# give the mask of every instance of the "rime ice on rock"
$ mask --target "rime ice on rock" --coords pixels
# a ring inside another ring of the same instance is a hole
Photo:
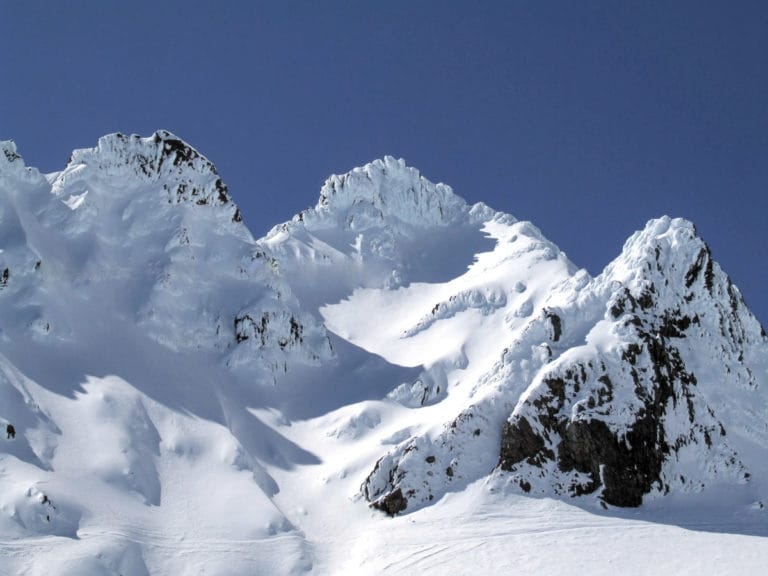
[[[53,192],[60,196],[62,189],[71,188],[77,182],[93,176],[114,182],[133,181],[156,183],[161,187],[168,203],[190,202],[200,205],[227,206],[231,221],[239,222],[241,217],[238,209],[231,201],[226,187],[212,163],[189,145],[171,133],[163,130],[146,139],[136,135],[111,134],[100,138],[95,148],[74,151],[65,170],[58,175],[53,184]]]
[[[147,138],[114,134],[100,138],[95,148],[74,151],[65,170],[49,176],[50,184],[41,176],[36,181],[36,192],[19,198],[24,212],[16,215],[17,207],[10,203],[3,216],[6,243],[0,249],[0,294],[21,291],[30,296],[37,291],[72,289],[79,299],[88,299],[91,310],[103,305],[105,313],[134,319],[150,338],[174,351],[196,351],[218,354],[226,365],[239,369],[266,370],[265,380],[272,381],[295,363],[312,365],[332,355],[324,328],[310,315],[301,309],[267,249],[257,244],[241,221],[240,213],[212,163],[195,149],[166,130]],[[69,314],[54,306],[36,305],[18,327],[7,321],[2,330],[27,334],[36,339],[75,340],[80,338]],[[0,175],[8,179],[7,187],[13,191],[27,172],[11,141],[3,143]],[[264,325],[260,339],[246,337],[242,322],[253,316]],[[8,242],[14,229],[16,249]]]

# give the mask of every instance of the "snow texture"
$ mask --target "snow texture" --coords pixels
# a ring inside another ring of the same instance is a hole
[[[650,554],[656,571],[676,573],[761,574],[768,549],[768,338],[689,221],[662,217],[628,239],[619,257],[594,279],[578,268],[534,226],[480,204],[469,205],[446,185],[432,183],[403,161],[388,157],[327,180],[315,205],[254,240],[215,167],[199,152],[166,130],[146,138],[113,134],[101,138],[95,148],[75,151],[64,170],[47,175],[26,167],[13,142],[0,142],[0,563],[0,574],[241,574],[560,573],[577,566],[589,573],[646,573]]]

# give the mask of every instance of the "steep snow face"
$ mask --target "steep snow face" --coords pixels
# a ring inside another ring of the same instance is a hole
[[[0,142],[0,233],[0,303],[4,316],[0,329],[0,341],[8,341],[15,331],[14,318],[22,320],[33,333],[45,330],[45,322],[40,317],[39,286],[36,281],[41,264],[41,257],[29,241],[24,215],[28,211],[35,210],[46,197],[47,181],[37,170],[25,167],[23,160],[18,154],[14,142]]]
[[[464,272],[477,253],[493,246],[480,230],[485,222],[499,215],[483,204],[469,206],[446,185],[432,183],[402,161],[387,157],[340,176],[331,176],[323,186],[316,206],[300,213],[290,221],[272,229],[262,242],[279,260],[281,272],[289,281],[303,305],[316,310],[325,304],[335,303],[359,287],[394,288],[416,282],[446,281]]]
[[[315,365],[332,355],[324,327],[302,310],[269,253],[252,239],[211,163],[192,148],[165,131],[148,138],[113,135],[102,138],[95,149],[76,151],[64,171],[44,176],[26,167],[10,141],[0,144],[0,423],[0,541],[38,542],[20,546],[13,564],[2,567],[20,574],[56,563],[58,572],[76,574],[185,572],[191,564],[204,565],[212,573],[288,573],[305,570],[310,562],[304,537],[272,503],[278,487],[264,463],[280,460],[291,447],[275,439],[247,409],[289,369]],[[167,552],[181,541],[185,559],[174,561]],[[228,554],[214,552],[226,540]]]
[[[112,323],[102,328],[111,333],[115,319],[125,319],[167,348],[219,354],[230,366],[266,367],[270,381],[285,371],[291,362],[315,363],[331,354],[323,327],[301,311],[287,284],[278,276],[273,257],[254,242],[213,165],[196,150],[164,130],[148,138],[115,134],[101,138],[96,148],[75,151],[66,169],[50,176],[50,187],[40,177],[37,192],[7,208],[3,228],[10,230],[13,221],[20,250],[26,253],[15,266],[7,266],[6,288],[28,293],[57,291],[68,298],[53,299],[37,296],[35,317],[20,318],[19,332],[50,340],[69,341],[92,337],[99,325],[81,321],[100,309]],[[7,198],[22,194],[9,182]],[[55,309],[66,299],[65,309]]]

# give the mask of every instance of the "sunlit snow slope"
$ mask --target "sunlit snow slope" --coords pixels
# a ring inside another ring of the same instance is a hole
[[[0,425],[0,574],[259,574],[504,573],[549,574],[578,566],[590,573],[647,573],[646,557],[656,555],[655,571],[758,574],[768,553],[768,339],[689,222],[661,217],[629,239],[620,256],[596,279],[574,266],[536,227],[482,205],[468,205],[446,185],[431,183],[402,161],[387,157],[326,181],[316,205],[254,240],[211,162],[164,130],[149,137],[109,135],[93,149],[75,151],[63,172],[45,175],[25,166],[11,141],[0,145]]]

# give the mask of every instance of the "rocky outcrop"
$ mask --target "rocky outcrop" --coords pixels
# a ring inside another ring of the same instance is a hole
[[[214,165],[191,146],[168,131],[160,130],[147,139],[136,135],[111,134],[100,138],[95,148],[74,151],[65,170],[60,173],[53,182],[53,194],[61,195],[64,190],[71,190],[90,176],[113,181],[119,186],[121,182],[143,182],[153,184],[161,191],[166,202],[171,204],[190,203],[201,206],[214,206],[225,207],[230,221],[237,223],[242,221],[240,211],[230,198],[227,187],[220,177]]]

